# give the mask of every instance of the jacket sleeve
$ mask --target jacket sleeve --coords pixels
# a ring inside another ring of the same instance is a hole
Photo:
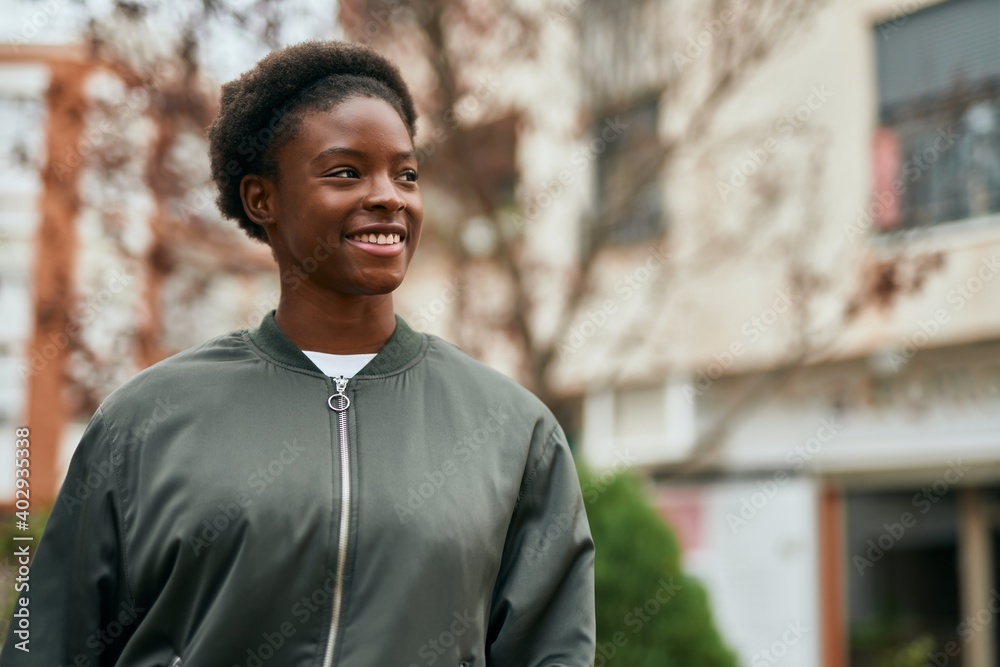
[[[487,664],[491,667],[592,667],[595,657],[596,632],[594,586],[594,548],[575,465],[563,431],[557,424],[549,432],[535,463],[530,465],[524,478],[508,531],[491,609],[486,650]]]
[[[14,551],[26,544],[34,553],[27,576],[19,575],[14,614],[0,658],[0,667],[83,665],[94,667],[113,664],[138,620],[138,612],[129,592],[125,574],[121,512],[113,447],[102,413],[98,408],[73,456],[68,471],[37,546],[31,542],[15,542]],[[37,509],[33,506],[30,520],[39,520]]]

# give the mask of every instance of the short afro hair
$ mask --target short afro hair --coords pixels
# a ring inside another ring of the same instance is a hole
[[[272,52],[238,78],[222,86],[219,114],[208,132],[212,177],[218,188],[217,204],[223,216],[235,220],[252,239],[268,243],[266,232],[246,215],[240,195],[240,183],[244,175],[253,174],[277,178],[277,166],[274,160],[274,150],[293,136],[305,111],[325,111],[350,98],[369,97],[384,100],[397,110],[412,140],[415,134],[416,114],[411,95],[397,67],[369,47],[341,41],[309,41]]]

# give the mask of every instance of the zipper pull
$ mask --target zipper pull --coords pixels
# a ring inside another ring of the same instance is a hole
[[[338,413],[346,411],[350,404],[350,400],[344,393],[348,382],[347,378],[341,376],[334,379],[336,383],[337,392],[328,398],[328,405],[330,409]],[[338,398],[341,399],[339,407],[334,405],[334,399]]]

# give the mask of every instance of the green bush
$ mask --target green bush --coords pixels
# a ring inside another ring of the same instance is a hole
[[[887,649],[878,657],[878,667],[923,667],[929,663],[927,659],[936,647],[936,642],[933,636],[924,634],[901,646]]]
[[[595,667],[736,667],[738,661],[724,643],[715,626],[704,588],[694,579],[682,574],[680,551],[676,537],[656,512],[636,477],[628,473],[609,478],[596,476],[583,465],[579,465],[580,478],[595,546],[595,576],[598,650]]]

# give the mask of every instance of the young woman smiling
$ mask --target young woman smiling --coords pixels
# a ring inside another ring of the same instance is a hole
[[[393,298],[418,245],[423,217],[414,144],[416,113],[409,93],[396,67],[368,48],[338,42],[311,42],[274,52],[222,90],[221,111],[209,134],[219,208],[255,239],[270,245],[282,278],[280,302],[255,328],[227,333],[148,368],[114,391],[97,410],[76,451],[34,560],[23,606],[31,611],[30,652],[21,651],[15,623],[0,656],[0,665],[114,665],[124,667],[332,667],[417,666],[590,667],[595,659],[594,550],[575,467],[563,432],[548,409],[526,390],[437,337],[416,332],[394,312]],[[164,405],[150,429],[151,410]]]

